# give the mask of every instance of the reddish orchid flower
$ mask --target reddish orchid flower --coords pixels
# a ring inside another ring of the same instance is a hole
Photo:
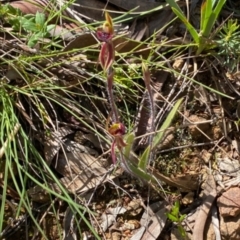
[[[111,154],[113,163],[115,164],[116,162],[115,146],[117,147],[120,152],[124,146],[125,148],[126,144],[123,139],[123,135],[125,134],[125,126],[121,123],[113,123],[108,130],[110,134],[114,137],[114,140],[111,146]]]
[[[112,39],[114,31],[112,18],[111,17],[106,11],[105,14],[105,20],[106,20],[103,24],[101,28],[98,28],[96,34],[98,39],[103,42],[107,42]]]
[[[111,17],[106,11],[105,14],[105,20],[107,20],[103,23],[102,27],[97,29],[96,34],[97,38],[101,41],[103,42],[100,53],[99,58],[100,63],[103,69],[106,71],[111,67],[113,62],[115,58],[115,52],[114,47],[112,41],[114,31],[112,18]]]

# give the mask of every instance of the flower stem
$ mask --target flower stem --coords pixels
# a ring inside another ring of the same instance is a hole
[[[117,109],[115,104],[113,92],[113,77],[114,73],[111,67],[110,67],[107,73],[107,89],[109,100],[110,105],[112,112],[112,119],[114,123],[115,123],[119,122],[119,118]]]

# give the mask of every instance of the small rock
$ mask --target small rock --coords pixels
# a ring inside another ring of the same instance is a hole
[[[218,199],[217,202],[221,216],[224,217],[228,217],[230,216],[235,217],[239,215],[240,211],[240,188],[238,187],[232,187],[221,195]]]
[[[236,172],[237,168],[238,169],[240,165],[239,166],[239,161],[237,160],[232,160],[226,157],[227,158],[219,158],[217,159],[218,163],[218,166],[221,171],[227,173],[232,173]]]
[[[187,205],[192,203],[194,198],[194,192],[190,192],[188,193],[183,197],[182,202],[184,205]]]
[[[212,129],[212,136],[213,140],[219,140],[223,135],[223,129],[222,131],[221,127],[217,126],[213,126]]]
[[[126,221],[120,229],[123,231],[128,230],[134,230],[140,228],[141,225],[140,224],[138,220],[128,220],[130,221]]]
[[[139,214],[142,210],[143,208],[141,204],[141,200],[137,199],[134,199],[128,204],[127,209],[128,211],[130,216],[135,216]]]
[[[115,240],[121,240],[121,233],[119,232],[112,232],[112,238],[110,239]]]
[[[185,61],[183,59],[179,58],[178,58],[174,61],[173,66],[173,68],[176,70],[181,70]]]
[[[221,186],[223,188],[224,188],[223,181],[223,176],[218,172],[220,171],[213,171],[213,175],[215,180],[217,184]]]
[[[206,164],[209,163],[210,160],[212,156],[213,155],[206,150],[204,148],[201,153],[201,156],[203,160]]]
[[[105,212],[102,216],[102,221],[101,225],[102,229],[104,232],[116,221],[116,217],[112,215],[108,214],[105,214]]]
[[[240,238],[240,227],[239,229],[240,223],[240,218],[239,216],[235,217],[229,217],[223,218],[221,215],[220,218],[220,225],[221,239],[224,240],[239,240]]]

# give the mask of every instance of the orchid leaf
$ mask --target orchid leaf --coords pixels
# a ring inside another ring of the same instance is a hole
[[[147,165],[149,161],[150,150],[150,146],[148,146],[145,150],[140,158],[138,165],[138,168],[144,171],[148,170],[147,169]]]
[[[123,150],[123,154],[126,159],[130,159],[130,156],[133,144],[135,137],[134,133],[131,133],[127,136],[126,141],[126,145]]]
[[[153,140],[153,149],[158,146],[161,141],[162,141],[164,134],[165,130],[169,127],[173,120],[178,110],[178,109],[180,106],[183,100],[184,99],[179,99],[175,104],[172,109],[168,115],[166,119],[162,125],[159,132],[156,134]]]
[[[135,166],[130,162],[128,162],[128,168],[131,170],[132,174],[147,182],[151,182],[155,184],[158,184],[157,180],[150,174]]]

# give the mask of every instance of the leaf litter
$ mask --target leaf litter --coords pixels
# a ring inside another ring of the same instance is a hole
[[[120,170],[111,171],[107,152],[110,140],[104,129],[103,118],[95,114],[96,106],[92,106],[92,118],[86,116],[90,114],[84,109],[79,110],[79,102],[69,105],[74,110],[66,117],[57,112],[59,122],[68,126],[58,128],[45,133],[43,153],[45,161],[59,174],[59,181],[72,195],[90,200],[86,205],[96,213],[95,219],[89,219],[103,239],[161,239],[169,237],[177,239],[182,238],[176,230],[178,224],[168,221],[166,215],[176,199],[181,201],[181,211],[187,214],[182,224],[189,239],[213,239],[210,235],[217,237],[221,236],[230,239],[238,239],[237,226],[233,226],[233,222],[239,222],[239,207],[233,197],[239,195],[239,131],[235,113],[239,105],[226,97],[221,97],[203,86],[190,84],[189,78],[195,74],[200,83],[220,91],[226,96],[235,97],[239,89],[238,81],[233,73],[229,81],[226,71],[219,63],[211,62],[212,66],[204,65],[204,58],[197,73],[193,73],[187,55],[176,54],[166,59],[160,54],[178,42],[183,43],[190,36],[181,36],[181,24],[172,27],[167,25],[175,16],[168,7],[159,8],[161,3],[154,1],[109,1],[108,5],[100,1],[78,1],[72,5],[58,6],[64,8],[61,20],[53,21],[58,23],[50,33],[52,37],[60,37],[63,48],[57,57],[47,57],[41,62],[34,61],[33,66],[48,76],[53,76],[58,80],[54,82],[79,92],[76,86],[81,86],[89,77],[102,80],[91,68],[95,67],[99,69],[99,64],[89,48],[98,49],[99,43],[90,30],[84,32],[78,24],[69,20],[69,13],[74,20],[82,18],[89,24],[104,20],[101,9],[113,10],[112,17],[120,17],[128,10],[131,20],[123,22],[116,30],[122,34],[113,40],[117,53],[117,61],[121,61],[121,54],[128,54],[122,63],[124,69],[127,60],[132,61],[140,56],[146,59],[153,50],[151,57],[158,63],[156,73],[152,72],[151,85],[155,107],[160,113],[154,121],[161,123],[166,116],[164,112],[168,112],[170,104],[165,101],[173,102],[176,96],[183,95],[187,98],[181,111],[185,119],[183,123],[178,118],[173,122],[172,141],[164,147],[158,146],[156,150],[158,154],[153,166],[148,167],[171,195],[165,200],[152,190],[148,189],[144,184]],[[42,47],[37,46],[29,51],[22,39],[14,38],[7,34],[1,40],[1,52],[13,60],[19,55],[34,56]],[[152,121],[151,116],[145,110],[149,106],[143,92],[139,91],[138,108],[132,120],[135,124],[137,136],[145,138],[145,134],[151,134],[148,124]],[[65,208],[63,239],[78,239],[73,211]],[[25,1],[10,2],[12,6],[18,8],[26,14],[41,12],[53,7],[39,0],[38,5]],[[46,204],[51,201],[51,195],[38,185],[27,189],[32,201]],[[36,129],[46,130],[32,116],[24,100],[21,112],[26,121]],[[21,69],[14,68],[6,73],[11,84],[25,84]],[[86,86],[84,91],[97,91],[104,99],[104,89]],[[80,142],[72,137],[77,131],[82,136],[91,134],[91,138],[83,137]],[[49,182],[50,188],[56,192],[61,193],[57,183]],[[50,113],[48,118],[55,120],[49,105],[45,110],[45,114]],[[215,228],[212,233],[208,223],[210,215]],[[220,66],[214,75],[210,69],[215,64]],[[106,141],[96,136],[98,131],[105,135]],[[92,127],[85,125],[78,119],[79,116]],[[82,56],[78,55],[77,48],[82,50]],[[35,73],[37,79],[42,80],[42,76]],[[157,8],[152,14],[147,11]],[[16,199],[10,190],[9,196]],[[231,214],[233,220],[225,218]],[[220,211],[219,217],[215,217],[218,210]],[[177,78],[176,71],[182,73]],[[75,66],[73,58],[78,59]],[[169,64],[174,71],[168,70]],[[62,103],[71,98],[69,95]],[[91,235],[85,231],[84,236]],[[39,114],[39,109],[35,109],[36,113]],[[91,144],[93,138],[96,144]],[[72,236],[67,235],[72,230]],[[52,239],[58,239],[55,234]],[[81,205],[83,200],[77,201]],[[230,12],[229,7],[225,11]],[[143,13],[143,17],[137,18]]]

